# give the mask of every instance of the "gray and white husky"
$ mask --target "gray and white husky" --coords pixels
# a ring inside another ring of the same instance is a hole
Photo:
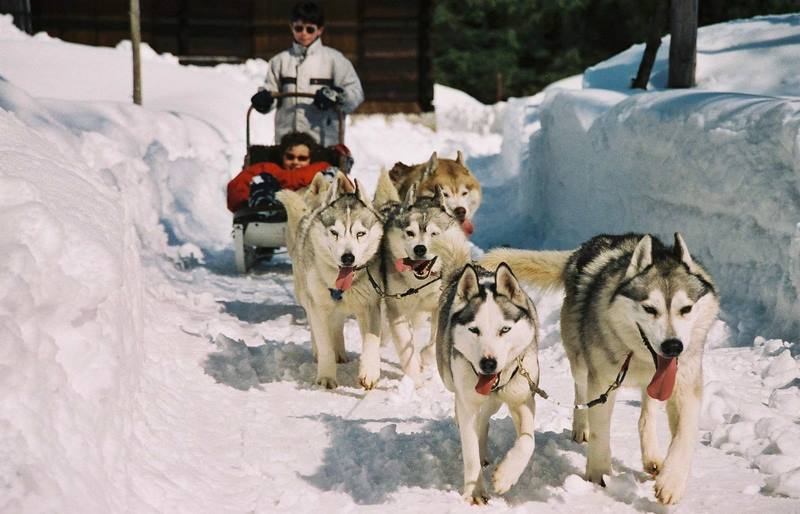
[[[500,262],[508,262],[523,280],[543,286],[564,284],[566,294],[561,313],[561,334],[575,383],[575,403],[583,404],[601,396],[614,381],[630,354],[630,364],[623,385],[641,389],[640,443],[644,469],[655,476],[655,496],[664,504],[677,503],[684,494],[698,433],[698,422],[702,392],[702,357],[707,334],[719,311],[718,294],[710,276],[691,256],[682,236],[676,233],[673,247],[667,247],[653,236],[637,234],[596,236],[573,252],[544,252],[498,249],[487,254],[481,261],[485,265]],[[579,442],[588,441],[586,479],[604,485],[603,475],[611,474],[610,422],[616,393],[610,392],[606,403],[574,411],[573,438]],[[666,458],[662,462],[654,424],[654,412],[658,401],[665,401],[672,438]]]
[[[287,209],[287,241],[292,262],[296,297],[307,313],[311,331],[312,346],[318,362],[316,383],[327,388],[336,388],[336,362],[346,362],[343,329],[345,321],[351,314],[356,317],[362,337],[363,345],[359,369],[359,382],[366,389],[371,389],[379,379],[380,323],[379,296],[368,280],[366,268],[374,275],[378,273],[379,265],[378,253],[383,231],[382,219],[358,183],[353,184],[344,174],[339,173],[330,186],[323,174],[318,174],[304,197],[292,191],[280,191],[276,196]]]
[[[384,232],[381,256],[383,262],[381,282],[386,295],[384,309],[386,321],[383,334],[393,338],[402,369],[417,385],[421,385],[421,365],[419,349],[424,349],[423,361],[433,363],[435,330],[429,323],[437,308],[441,291],[441,263],[431,248],[432,241],[445,233],[466,242],[466,238],[457,219],[448,212],[442,191],[437,188],[433,197],[417,197],[415,185],[410,188],[402,202],[387,172],[382,171],[377,185],[374,203],[384,218]],[[425,330],[430,327],[430,338],[425,339]]]
[[[507,492],[517,481],[528,464],[534,449],[534,421],[535,405],[530,382],[539,383],[538,352],[538,318],[534,304],[523,290],[507,264],[499,263],[493,271],[470,263],[468,246],[456,243],[449,236],[434,241],[432,246],[444,263],[445,282],[438,313],[436,343],[437,363],[440,375],[447,389],[455,393],[455,413],[461,439],[464,468],[464,497],[473,504],[484,504],[488,498],[483,479],[482,466],[489,463],[486,447],[490,417],[505,403],[512,417],[517,435],[514,444],[493,472],[492,481],[494,491],[500,494]]]

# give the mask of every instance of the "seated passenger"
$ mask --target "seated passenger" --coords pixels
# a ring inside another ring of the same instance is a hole
[[[276,203],[274,195],[280,189],[298,190],[309,185],[317,173],[332,166],[326,161],[313,162],[322,150],[310,135],[302,133],[290,133],[283,137],[279,146],[283,166],[270,162],[255,163],[247,167],[227,184],[227,206],[232,213],[244,207],[270,206]]]

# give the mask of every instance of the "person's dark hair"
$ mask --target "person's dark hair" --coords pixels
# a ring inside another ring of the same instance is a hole
[[[296,3],[292,9],[290,22],[300,21],[311,24],[315,24],[319,27],[324,26],[324,12],[322,7],[318,2],[311,0],[304,0]]]
[[[310,158],[310,162],[316,162],[322,160],[321,156],[322,148],[308,133],[294,132],[286,134],[282,137],[279,146],[281,156],[290,148],[299,145],[304,145],[309,148]]]

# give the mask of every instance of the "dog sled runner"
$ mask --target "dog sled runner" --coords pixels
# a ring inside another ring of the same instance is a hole
[[[286,226],[287,218],[286,211],[280,203],[267,206],[244,207],[234,212],[232,234],[234,243],[235,263],[238,273],[247,273],[257,262],[270,260],[277,250],[286,245]],[[260,163],[270,162],[281,165],[281,155],[279,145],[261,145],[251,144],[250,122],[253,109],[251,104],[246,113],[246,153],[243,170]],[[316,162],[325,161],[336,166],[348,175],[353,162],[348,150],[344,145],[345,137],[344,113],[338,105],[336,108],[339,121],[339,145],[324,148]],[[272,97],[276,99],[287,97],[300,97],[313,98],[314,94],[298,92],[272,92]]]

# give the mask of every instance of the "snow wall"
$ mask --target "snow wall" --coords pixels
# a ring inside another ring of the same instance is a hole
[[[800,102],[773,97],[688,90],[629,95],[604,90],[590,89],[575,91],[558,90],[548,93],[539,110],[541,128],[529,139],[529,155],[516,192],[516,211],[529,226],[514,242],[542,248],[570,248],[599,233],[650,232],[671,243],[674,231],[681,232],[694,256],[706,265],[718,283],[727,317],[739,318],[739,340],[750,344],[755,333],[795,340],[800,330],[800,228]],[[742,306],[736,313],[730,311],[733,305]]]

